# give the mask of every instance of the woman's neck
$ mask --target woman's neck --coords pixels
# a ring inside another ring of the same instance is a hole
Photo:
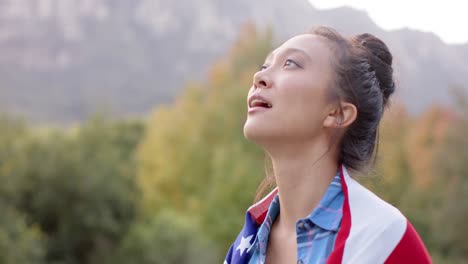
[[[280,152],[274,153],[270,153],[272,159],[274,171],[278,188],[278,193],[280,201],[280,214],[277,220],[277,226],[284,230],[295,231],[295,227],[296,221],[309,215],[319,203],[338,170],[337,158],[334,152],[326,147],[315,144],[299,144],[296,146],[289,145]]]

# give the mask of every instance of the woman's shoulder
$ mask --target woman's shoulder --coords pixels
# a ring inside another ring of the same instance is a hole
[[[344,166],[342,170],[343,175],[342,179],[343,191],[345,195],[345,202],[343,206],[343,218],[340,233],[337,238],[338,244],[342,243],[343,255],[343,260],[358,260],[362,263],[368,263],[364,260],[369,260],[369,263],[383,262],[387,262],[396,256],[394,255],[403,254],[406,258],[410,257],[408,250],[422,263],[430,263],[430,259],[423,243],[419,236],[407,219],[397,208],[385,201],[350,177]],[[400,258],[397,255],[398,263],[402,263]]]
[[[368,224],[375,224],[380,228],[393,225],[401,225],[406,224],[407,220],[400,210],[381,198],[371,191],[349,176],[349,174],[343,166],[343,180],[342,178],[343,191],[345,195],[346,204],[352,217]]]

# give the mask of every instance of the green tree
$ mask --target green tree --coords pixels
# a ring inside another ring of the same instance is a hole
[[[23,121],[11,118],[5,115],[0,115],[0,211],[2,216],[0,218],[0,263],[11,264],[44,263],[45,249],[44,244],[45,240],[37,226],[30,225],[22,214],[10,205],[17,191],[14,177],[15,171],[24,159],[25,140],[31,132]]]
[[[45,241],[39,227],[29,225],[25,220],[24,216],[12,208],[6,205],[0,204],[0,210],[3,214],[0,218],[0,263],[9,264],[36,264],[45,263],[45,258],[46,249],[44,245]]]
[[[50,130],[25,137],[17,146],[21,146],[21,151],[17,151],[14,162],[7,158],[2,161],[2,178],[8,179],[8,188],[2,188],[2,195],[9,204],[24,214],[27,222],[36,225],[47,238],[46,263],[101,263],[117,246],[136,217],[136,210],[139,199],[135,178],[135,161],[133,153],[143,133],[143,124],[137,121],[107,121],[100,116],[70,131]]]
[[[252,202],[256,187],[263,176],[263,168],[264,156],[262,151],[244,138],[242,130],[246,117],[246,95],[252,83],[252,76],[262,63],[267,53],[271,50],[272,36],[270,32],[258,34],[252,26],[247,26],[232,50],[225,59],[215,64],[210,73],[208,80],[205,84],[190,85],[171,107],[167,107],[157,110],[148,122],[147,132],[139,150],[139,160],[138,181],[143,191],[144,202],[143,207],[145,212],[156,212],[169,208],[174,209],[182,217],[189,218],[201,225],[203,231],[220,246],[223,255],[242,226],[244,212]]]
[[[443,147],[439,150],[434,168],[438,175],[435,185],[437,190],[443,194],[438,204],[439,208],[436,212],[432,227],[435,242],[440,255],[448,259],[447,263],[465,263],[468,258],[468,227],[465,222],[468,217],[468,114],[468,99],[467,95],[460,92],[463,90],[455,90],[458,101],[458,112],[454,112],[445,118],[453,120],[448,136]]]
[[[143,221],[136,222],[121,243],[118,253],[112,263],[118,263],[163,264],[170,263],[179,264],[188,263],[192,264],[203,263],[218,263],[220,257],[213,243],[209,242],[202,234],[198,227],[189,220],[182,217],[173,212],[165,211],[157,214]]]

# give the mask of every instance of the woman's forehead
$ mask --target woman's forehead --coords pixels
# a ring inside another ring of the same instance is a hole
[[[302,34],[293,37],[289,39],[280,46],[271,52],[268,57],[290,50],[301,51],[305,53],[311,57],[315,57],[319,54],[324,53],[328,53],[329,49],[327,40],[323,37],[318,35],[310,34]]]

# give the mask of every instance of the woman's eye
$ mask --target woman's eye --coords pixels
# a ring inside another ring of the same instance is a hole
[[[259,71],[263,70],[267,68],[267,65],[262,65],[259,67]]]
[[[284,65],[285,66],[296,66],[300,68],[301,68],[301,66],[293,60],[289,59],[287,59]]]

